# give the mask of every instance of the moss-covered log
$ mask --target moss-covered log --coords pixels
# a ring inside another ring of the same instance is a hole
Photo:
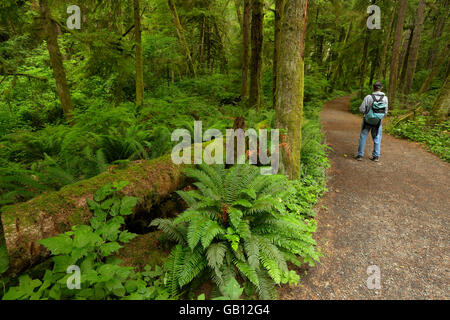
[[[38,262],[48,254],[47,250],[36,241],[53,236],[68,231],[74,225],[87,223],[92,214],[87,205],[87,200],[92,198],[95,191],[105,184],[117,181],[129,181],[129,185],[123,189],[123,194],[138,197],[140,201],[136,210],[149,210],[156,204],[182,186],[184,182],[183,166],[173,164],[169,155],[164,157],[148,161],[137,161],[126,168],[109,171],[92,178],[67,186],[56,192],[45,193],[27,202],[1,208],[1,219],[3,226],[4,236],[0,243],[0,247],[6,244],[7,251],[9,256],[9,273],[15,274]]]

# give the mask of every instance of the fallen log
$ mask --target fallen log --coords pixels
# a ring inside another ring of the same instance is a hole
[[[58,191],[45,193],[24,203],[1,207],[0,212],[1,216],[0,231],[0,251],[6,247],[9,258],[9,265],[8,274],[15,275],[27,268],[36,264],[50,253],[37,241],[71,230],[72,226],[79,224],[86,224],[91,216],[91,212],[88,207],[87,200],[93,198],[93,194],[103,185],[116,181],[128,181],[129,183],[122,191],[123,195],[134,196],[140,199],[136,209],[149,211],[155,205],[175,191],[184,185],[183,165],[174,165],[169,155],[154,160],[134,162],[125,169],[116,169],[62,188]],[[5,256],[0,254],[0,266],[5,264]]]

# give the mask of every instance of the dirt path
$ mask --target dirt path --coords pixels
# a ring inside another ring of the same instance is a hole
[[[371,138],[367,141],[365,159],[361,162],[354,161],[360,131],[361,119],[349,112],[349,97],[342,97],[325,104],[322,117],[328,143],[333,149],[330,155],[332,167],[329,173],[328,193],[318,207],[318,230],[316,237],[325,255],[321,260],[321,264],[309,270],[303,278],[299,287],[285,288],[280,289],[280,299],[450,299],[449,284],[450,277],[449,256],[450,251],[449,226],[450,205],[449,201],[450,165],[424,150],[417,144],[398,139],[384,134],[381,147],[381,160],[378,164],[369,160],[373,145]],[[367,268],[372,265],[379,266],[381,273],[381,290],[369,290],[366,284]]]

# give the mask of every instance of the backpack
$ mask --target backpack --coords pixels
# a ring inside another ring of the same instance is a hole
[[[383,94],[378,101],[375,96],[375,95],[372,94],[373,103],[369,111],[364,117],[365,122],[369,125],[372,126],[379,126],[380,123],[381,125],[381,120],[385,117],[386,113],[387,107],[386,103],[383,100],[385,96]]]

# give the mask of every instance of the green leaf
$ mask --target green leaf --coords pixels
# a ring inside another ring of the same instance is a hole
[[[233,278],[224,286],[223,290],[226,300],[239,300],[243,292],[243,288],[241,288],[239,284],[235,278]]]
[[[236,229],[238,227],[240,222],[243,215],[243,213],[241,210],[234,208],[230,208],[229,211],[229,217],[232,224]]]
[[[94,200],[98,202],[102,201],[107,197],[111,195],[115,192],[111,184],[108,184],[103,186],[98,190],[96,192],[94,195]]]
[[[100,246],[100,250],[103,257],[105,257],[110,255],[113,253],[118,251],[118,250],[123,247],[117,242],[110,242]]]
[[[113,187],[117,190],[115,191],[119,191],[121,190],[129,184],[129,181],[121,181],[119,182],[113,182]]]
[[[98,235],[94,233],[92,229],[88,226],[80,226],[76,228],[74,237],[73,242],[73,246],[77,248],[82,248],[100,243],[102,240]]]
[[[119,241],[125,243],[127,243],[136,237],[137,237],[137,234],[128,232],[127,230],[123,231],[122,231],[119,236]]]
[[[256,196],[256,191],[253,189],[244,189],[240,192],[245,194],[248,195],[250,198],[255,199],[256,199],[257,195]]]
[[[64,234],[63,234],[58,235],[58,236],[40,240],[38,242],[43,245],[48,249],[50,250],[53,255],[65,254],[69,254],[72,250],[72,240],[68,235]]]
[[[123,215],[129,215],[133,213],[133,209],[136,205],[138,203],[139,199],[135,197],[131,197],[127,196],[125,197],[123,197],[121,201],[120,214]]]
[[[116,199],[113,204],[110,210],[110,215],[114,217],[118,215],[120,210],[120,200]]]
[[[138,288],[138,281],[136,280],[128,280],[125,284],[125,288],[127,292],[131,294],[131,293],[135,292]]]
[[[100,206],[102,210],[108,210],[113,204],[116,200],[117,199],[111,198],[109,199],[108,199],[102,202]]]
[[[53,271],[57,273],[62,272],[64,272],[65,273],[68,267],[68,266],[72,265],[74,261],[73,260],[71,257],[72,256],[64,255],[59,255],[53,257],[54,264]]]
[[[252,207],[252,202],[251,204],[248,200],[244,199],[240,199],[236,201],[232,204],[233,206],[238,205],[249,208]]]

